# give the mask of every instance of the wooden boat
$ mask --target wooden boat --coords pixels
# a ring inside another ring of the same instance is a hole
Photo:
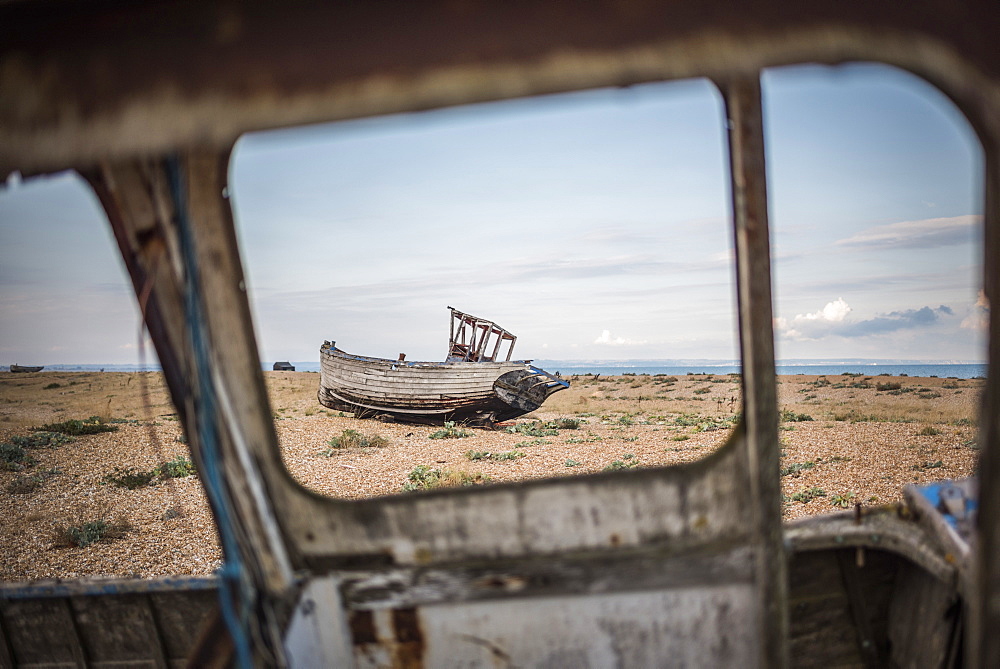
[[[15,364],[10,364],[10,371],[13,373],[30,373],[39,372],[45,367],[41,366],[23,366]]]
[[[450,307],[451,315],[449,354],[444,362],[406,361],[404,353],[396,360],[354,355],[336,348],[335,342],[326,341],[320,349],[321,379],[318,397],[321,404],[330,408],[353,412],[360,417],[385,417],[409,422],[432,423],[455,421],[471,424],[488,425],[513,418],[538,409],[551,394],[569,387],[569,383],[530,364],[531,360],[511,360],[516,337],[491,321],[464,313]]]

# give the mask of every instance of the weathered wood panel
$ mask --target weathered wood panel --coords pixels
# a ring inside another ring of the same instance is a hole
[[[961,602],[956,593],[953,583],[942,582],[926,572],[909,563],[902,563],[900,567],[888,613],[888,626],[887,635],[891,645],[891,659],[894,667],[902,669],[918,669],[922,667],[951,667],[957,658],[962,610]]]
[[[151,580],[99,580],[6,584],[0,588],[0,648],[6,648],[6,658],[0,654],[0,665],[35,669],[61,667],[180,667],[186,665],[199,631],[219,603],[215,579],[182,577]]]
[[[721,584],[692,588],[583,597],[546,597],[512,601],[431,606],[417,609],[414,615],[420,635],[404,636],[402,642],[379,644],[397,656],[422,646],[425,666],[442,667],[482,666],[565,667],[603,667],[642,668],[668,666],[708,667],[743,666],[759,654],[759,637],[746,622],[760,613],[753,586]],[[387,666],[362,643],[354,647],[359,666]],[[383,616],[375,615],[377,634],[384,629]]]
[[[169,663],[176,667],[185,666],[186,660],[191,654],[198,637],[198,633],[220,604],[216,589],[204,590],[185,590],[180,588],[175,591],[167,591],[149,594],[149,599],[153,609],[162,645]]]
[[[86,657],[80,636],[77,631],[73,613],[66,599],[35,599],[31,600],[0,600],[0,616],[2,620],[2,629],[14,666],[25,667],[55,667],[60,666],[85,667]]]
[[[159,633],[146,597],[142,595],[128,595],[119,597],[77,596],[70,598],[76,625],[81,637],[85,642],[88,665],[96,668],[116,666],[124,663],[139,667],[166,669],[167,665]]]

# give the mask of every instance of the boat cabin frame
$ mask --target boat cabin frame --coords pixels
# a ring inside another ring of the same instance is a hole
[[[449,306],[451,314],[450,325],[449,350],[446,362],[491,362],[498,361],[502,346],[507,345],[505,361],[510,361],[517,337],[494,322],[464,313]]]
[[[985,154],[983,276],[987,299],[1000,304],[1000,14],[996,0],[926,0],[921,3],[758,0],[735,4],[725,0],[600,3],[566,0],[538,3],[432,0],[355,3],[25,0],[0,4],[0,178],[75,170],[89,182],[108,217],[213,510],[226,560],[217,582],[217,615],[176,627],[204,632],[175,636],[157,602],[174,601],[171,615],[195,609],[184,604],[194,590],[182,584],[155,602],[126,582],[0,588],[0,665],[218,664],[267,666],[433,666],[488,663],[783,667],[834,664],[915,666],[929,657],[970,667],[1000,667],[1000,312],[989,313],[988,374],[981,403],[978,539],[967,559],[949,561],[917,521],[880,516],[836,517],[807,528],[782,528],[767,190],[760,78],[763,69],[803,63],[883,62],[913,72],[939,88],[961,109],[977,132]],[[530,96],[696,77],[713,80],[724,100],[743,390],[742,426],[719,452],[689,466],[354,501],[323,499],[296,483],[282,463],[258,354],[228,190],[232,146],[245,132]],[[812,599],[795,600],[800,589],[841,583],[823,625],[803,630]],[[878,610],[889,622],[873,628],[870,614]],[[875,564],[896,565],[880,579]]]

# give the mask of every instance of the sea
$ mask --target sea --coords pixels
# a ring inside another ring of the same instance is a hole
[[[777,362],[777,375],[838,375],[847,374],[953,378],[963,379],[986,378],[987,364],[980,362],[873,360],[794,360]],[[547,371],[565,376],[598,374],[603,376],[628,374],[649,375],[728,374],[741,372],[741,367],[736,361],[700,360],[627,360],[611,361],[549,360],[535,359],[532,364]],[[46,365],[42,373],[66,371],[95,372],[117,372],[160,371],[159,365],[111,364],[59,364]],[[291,361],[298,372],[319,372],[319,361]],[[274,362],[266,362],[262,364],[262,370],[271,370]],[[0,367],[0,371],[7,371],[10,367]]]

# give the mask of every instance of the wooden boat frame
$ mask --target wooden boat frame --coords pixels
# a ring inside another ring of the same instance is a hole
[[[983,268],[985,294],[995,304],[1000,298],[1000,19],[994,0],[928,0],[917,9],[905,3],[754,0],[737,6],[720,0],[602,5],[566,0],[543,3],[362,3],[351,7],[309,0],[291,5],[24,1],[0,5],[0,173],[45,174],[74,168],[88,180],[108,215],[220,528],[227,564],[218,581],[220,617],[207,621],[201,642],[177,640],[156,623],[158,611],[122,584],[80,583],[69,591],[20,585],[0,588],[0,663],[13,666],[52,661],[81,666],[107,661],[176,664],[190,658],[274,665],[427,664],[454,662],[604,660],[632,666],[671,660],[703,665],[790,666],[789,648],[805,642],[812,654],[793,654],[796,666],[832,661],[874,666],[887,657],[901,666],[928,656],[969,667],[1000,667],[1000,450],[1000,309],[989,313],[988,374],[982,401],[978,533],[966,559],[951,559],[924,520],[878,512],[821,519],[808,528],[782,528],[767,201],[760,81],[762,69],[799,63],[884,62],[913,72],[934,84],[962,110],[978,134],[985,156]],[[690,466],[352,502],[322,499],[301,488],[283,468],[258,357],[227,189],[231,146],[246,131],[559,92],[699,76],[710,77],[722,94],[728,126],[732,217],[744,392],[743,426],[724,449]],[[807,607],[820,584],[835,589],[826,627],[803,631],[797,623],[822,617]],[[150,643],[112,643],[114,634]],[[178,584],[177,601],[196,591]]]

